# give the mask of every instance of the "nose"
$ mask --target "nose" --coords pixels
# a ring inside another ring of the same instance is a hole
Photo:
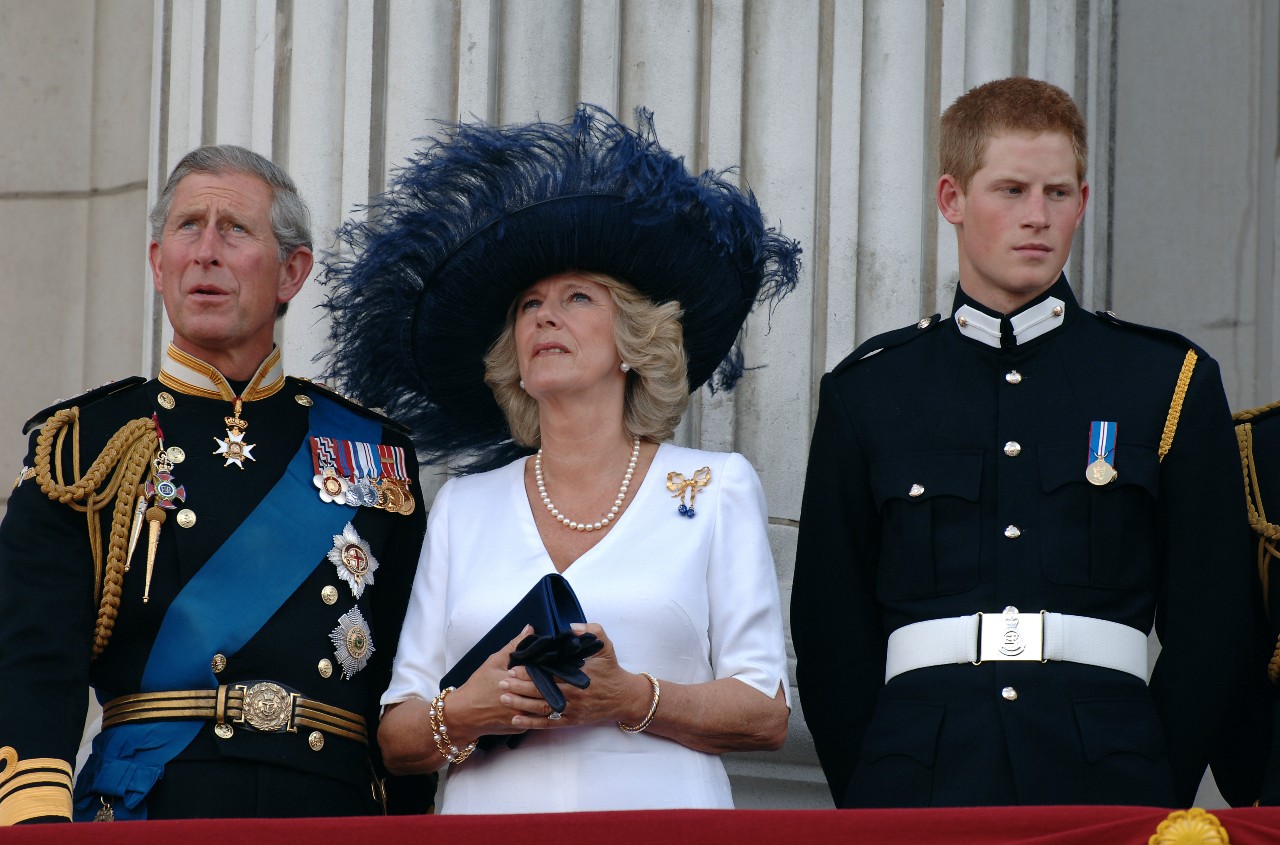
[[[218,266],[220,262],[219,256],[220,254],[221,236],[216,226],[204,226],[202,230],[194,252],[194,261],[201,266]]]
[[[554,327],[559,327],[559,317],[558,310],[554,304],[544,300],[538,307],[535,312],[537,325],[541,327],[547,326]]]
[[[1047,200],[1041,193],[1029,192],[1024,208],[1024,225],[1037,230],[1041,230],[1049,226],[1048,204]]]

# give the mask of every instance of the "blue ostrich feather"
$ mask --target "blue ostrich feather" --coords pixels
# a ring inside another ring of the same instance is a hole
[[[796,286],[800,246],[767,227],[753,194],[730,183],[727,170],[689,174],[683,161],[658,145],[650,111],[637,110],[637,130],[628,129],[602,108],[582,104],[569,122],[499,126],[482,123],[448,124],[396,172],[387,191],[372,203],[365,218],[348,221],[338,232],[338,250],[325,258],[322,276],[331,322],[327,378],[363,404],[378,408],[408,427],[424,463],[450,463],[464,472],[493,468],[530,451],[512,442],[505,420],[483,378],[483,355],[500,332],[511,301],[540,278],[571,270],[593,270],[627,281],[656,302],[676,300],[681,304],[691,390],[708,381],[711,389],[731,389],[745,370],[738,339],[748,313],[760,302],[772,305]]]

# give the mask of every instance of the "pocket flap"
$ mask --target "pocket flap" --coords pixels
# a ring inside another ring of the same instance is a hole
[[[1151,701],[1141,698],[1076,699],[1074,706],[1086,757],[1090,763],[1096,763],[1108,755],[1116,753],[1137,753],[1151,760],[1157,760],[1165,756],[1165,742],[1158,715]]]
[[[983,458],[982,451],[965,451],[883,455],[876,459],[871,469],[870,479],[877,506],[882,506],[887,500],[896,498],[923,501],[942,496],[956,497],[970,501],[977,501],[980,493]]]
[[[870,763],[892,755],[906,755],[926,767],[932,767],[935,758],[937,741],[946,705],[933,702],[907,701],[882,702],[870,723],[863,741],[861,757]]]
[[[1069,483],[1087,483],[1085,476],[1088,453],[1085,443],[1078,444],[1042,446],[1037,450],[1043,492],[1051,492]],[[1157,496],[1158,488],[1159,462],[1156,451],[1145,445],[1122,441],[1117,444],[1115,451],[1116,478],[1102,489],[1127,486],[1139,486],[1146,490],[1153,498]]]

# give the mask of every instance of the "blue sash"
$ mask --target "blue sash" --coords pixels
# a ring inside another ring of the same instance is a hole
[[[215,689],[218,685],[209,661],[213,653],[236,654],[301,585],[331,548],[333,535],[340,533],[353,514],[349,508],[321,502],[315,487],[309,436],[325,435],[363,442],[380,442],[380,424],[315,393],[309,417],[309,433],[276,485],[179,593],[167,611],[153,644],[140,686],[142,692],[190,689]],[[162,774],[164,765],[182,751],[207,722],[195,720],[146,723],[126,723],[103,731],[94,739],[93,752],[76,782],[75,820],[91,820],[101,805],[97,795],[108,796],[117,821],[146,818],[145,797]],[[262,561],[271,561],[271,577],[262,577]],[[235,591],[227,585],[252,587]]]

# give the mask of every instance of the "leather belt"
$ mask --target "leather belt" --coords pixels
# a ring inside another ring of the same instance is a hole
[[[241,727],[261,732],[297,732],[298,728],[308,728],[368,745],[368,736],[365,720],[361,715],[304,697],[298,692],[269,681],[248,681],[241,683],[221,685],[215,689],[154,692],[126,695],[108,701],[103,708],[102,729],[126,723],[186,719],[212,720],[220,729],[219,736],[228,727]]]
[[[1001,612],[929,620],[904,626],[894,631],[888,639],[885,682],[902,673],[925,667],[969,662],[976,664],[992,661],[1068,661],[1124,671],[1147,682],[1147,635],[1125,624],[1088,617],[1046,612],[1022,613],[1012,606]]]

